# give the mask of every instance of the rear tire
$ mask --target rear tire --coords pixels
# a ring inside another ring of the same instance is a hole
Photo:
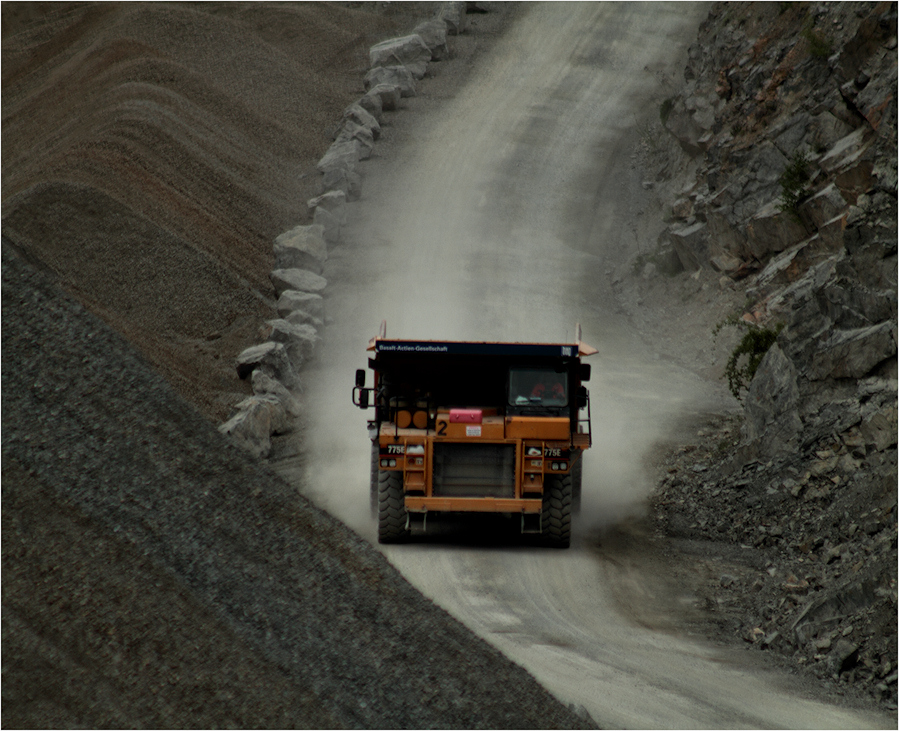
[[[551,476],[547,481],[543,497],[541,520],[542,534],[546,545],[555,548],[566,548],[570,547],[571,527],[572,492],[572,480],[571,475]]]
[[[407,512],[404,504],[403,473],[399,471],[384,471],[379,471],[378,480],[378,537],[379,543],[396,543],[406,541],[411,533],[407,527]]]

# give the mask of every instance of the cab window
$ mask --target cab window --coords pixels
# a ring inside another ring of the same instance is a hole
[[[516,406],[566,406],[568,402],[567,381],[567,374],[563,372],[559,373],[550,368],[511,368],[509,382],[509,404]]]

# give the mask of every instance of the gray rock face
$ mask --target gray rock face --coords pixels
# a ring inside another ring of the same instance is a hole
[[[262,396],[271,396],[277,398],[284,408],[288,416],[293,417],[298,417],[302,412],[301,406],[299,401],[284,385],[267,374],[260,370],[254,370],[251,377],[251,382],[254,394]]]
[[[376,99],[381,108],[385,111],[393,111],[398,108],[402,94],[400,86],[392,83],[373,83],[373,84],[363,99]]]
[[[466,30],[468,21],[467,16],[467,3],[463,2],[440,2],[436,18],[444,22],[449,35],[460,35]]]
[[[307,207],[311,210],[318,208],[322,208],[328,211],[333,215],[340,225],[344,225],[347,223],[346,206],[346,194],[341,191],[330,191],[307,201]]]
[[[820,380],[827,378],[861,378],[869,374],[877,365],[890,358],[894,358],[897,351],[895,323],[887,321],[868,327],[834,332],[822,343],[812,359],[809,369],[809,379]]]
[[[354,103],[345,110],[343,117],[344,122],[350,122],[361,127],[368,129],[373,140],[379,139],[381,129],[380,124],[374,112],[366,109],[359,103]],[[378,114],[382,111],[379,103],[376,107]]]
[[[338,134],[336,142],[349,141],[356,142],[360,160],[368,159],[371,155],[374,145],[374,136],[370,127],[357,124],[349,120],[345,121]]]
[[[277,269],[304,269],[320,275],[327,257],[327,248],[324,238],[324,228],[318,224],[310,226],[298,226],[278,236],[274,243],[275,265]]]
[[[323,238],[329,243],[334,243],[339,240],[341,227],[347,223],[346,208],[347,195],[342,190],[333,190],[309,200],[306,206],[314,211],[313,218],[314,225],[321,227]]]
[[[257,458],[266,458],[271,451],[271,434],[282,433],[288,429],[290,422],[286,411],[280,400],[274,395],[256,395],[242,401],[237,406],[237,413],[224,423],[218,427],[220,432],[228,436],[235,445]]]
[[[294,368],[298,369],[313,359],[316,344],[319,340],[315,328],[309,324],[298,324],[282,319],[276,319],[265,322],[271,329],[269,340],[273,342],[283,343],[287,349],[288,356]]]
[[[819,4],[814,19],[791,6],[715,4],[701,27],[699,40],[690,50],[682,90],[662,107],[665,125],[677,142],[657,154],[659,172],[675,171],[664,201],[675,219],[658,239],[672,242],[688,269],[711,266],[731,276],[721,285],[746,295],[745,309],[761,327],[785,326],[765,356],[745,396],[743,413],[730,424],[728,437],[739,431],[741,439],[720,456],[720,441],[710,440],[695,480],[689,459],[661,486],[673,531],[719,541],[723,535],[742,546],[770,547],[781,557],[762,579],[736,580],[723,591],[731,605],[753,607],[739,636],[820,675],[864,688],[888,708],[895,710],[895,612],[897,416],[897,204],[895,4]]]
[[[327,282],[323,277],[307,270],[299,269],[275,269],[269,275],[276,292],[279,297],[287,290],[297,290],[305,292],[317,293],[325,289]]]
[[[285,319],[292,313],[296,311],[302,311],[316,318],[321,318],[323,311],[323,299],[321,295],[304,291],[290,290],[285,290],[280,296],[277,305],[278,314]]]
[[[760,453],[767,455],[788,452],[795,449],[797,438],[803,425],[798,413],[799,393],[796,368],[776,343],[769,350],[763,359],[750,386],[746,401],[746,436],[750,442],[757,444]]]
[[[414,34],[403,37],[387,40],[373,46],[369,52],[370,63],[371,67],[403,66],[409,70],[414,78],[420,79],[424,76],[432,54],[430,49],[419,35]]]
[[[279,381],[289,388],[297,387],[299,383],[294,370],[290,362],[286,348],[280,343],[268,342],[245,349],[236,359],[235,365],[239,379],[245,379],[258,369],[274,379]]]
[[[747,222],[746,227],[748,244],[751,254],[756,258],[761,260],[774,253],[779,253],[808,237],[806,229],[791,213],[780,210],[778,201],[771,201]]]
[[[360,174],[351,168],[333,167],[326,170],[322,177],[320,188],[321,192],[326,192],[338,190],[343,192],[346,196],[347,201],[354,201],[360,199],[362,188],[362,180]]]
[[[440,61],[449,57],[449,51],[447,43],[447,26],[445,20],[436,19],[424,22],[415,27],[413,32],[421,37],[426,46],[430,49],[430,61]]]
[[[369,92],[377,91],[377,87],[383,85],[397,87],[401,97],[412,97],[416,95],[416,88],[414,76],[410,70],[403,66],[390,66],[388,67],[377,67],[370,70],[363,79],[365,89]],[[386,110],[390,110],[389,100],[385,98],[384,93],[378,92],[381,97],[382,107]],[[392,108],[396,107],[395,103]]]
[[[341,224],[337,216],[326,208],[318,207],[314,209],[313,223],[322,228],[324,238],[329,244],[333,244],[339,241],[340,237]]]
[[[344,169],[353,170],[365,153],[364,144],[355,139],[340,139],[331,145],[324,156],[317,164],[317,169],[324,174],[333,169]]]
[[[369,91],[358,100],[358,105],[371,115],[380,123],[382,116],[383,108],[380,96],[374,95]]]
[[[697,222],[691,225],[670,230],[670,240],[685,270],[690,271],[695,271],[708,263],[707,248],[705,233],[706,223],[702,222]]]
[[[292,324],[303,325],[310,325],[319,331],[324,325],[324,321],[308,312],[301,309],[296,309],[284,314],[283,319]]]
[[[835,181],[800,204],[799,214],[806,223],[809,230],[816,230],[822,228],[826,222],[833,219],[846,211],[848,203]]]

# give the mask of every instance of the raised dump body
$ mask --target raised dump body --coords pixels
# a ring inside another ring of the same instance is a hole
[[[369,366],[374,372],[374,386],[366,387],[366,370],[357,370],[352,402],[361,408],[374,408],[374,417],[369,423],[372,440],[371,504],[377,509],[379,542],[400,542],[410,537],[414,520],[426,528],[429,512],[503,513],[521,515],[521,532],[542,534],[549,546],[569,547],[572,513],[580,502],[583,451],[591,445],[589,394],[583,383],[589,379],[590,367],[580,359],[597,351],[580,342],[580,327],[574,343],[528,343],[388,340],[383,334],[369,342]]]

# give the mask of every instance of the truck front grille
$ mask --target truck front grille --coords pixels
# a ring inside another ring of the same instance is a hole
[[[492,497],[515,498],[515,446],[508,444],[477,444],[439,443],[434,445],[433,495],[441,497]]]

